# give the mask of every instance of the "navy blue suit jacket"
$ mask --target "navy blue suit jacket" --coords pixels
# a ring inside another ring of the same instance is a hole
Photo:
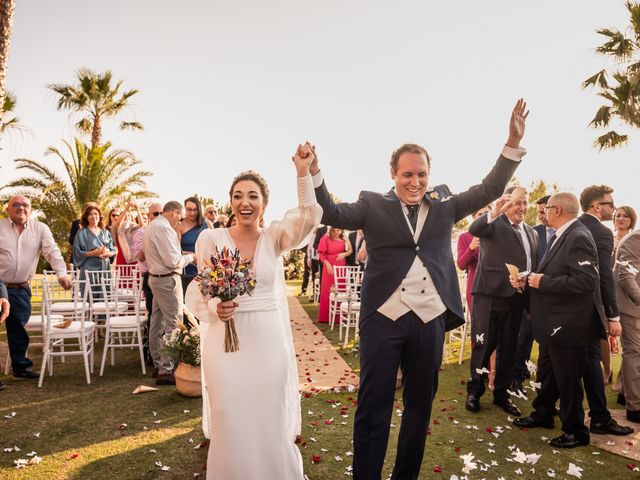
[[[532,227],[537,233],[539,238],[538,259],[542,259],[543,256],[546,251],[547,247],[547,236],[546,231],[547,227],[542,224],[538,224]]]
[[[445,184],[428,189],[425,199],[429,205],[429,213],[419,239],[415,242],[401,205],[393,189],[385,194],[363,191],[356,202],[334,204],[325,183],[315,190],[318,202],[323,208],[322,223],[351,230],[363,229],[367,248],[368,262],[365,270],[361,294],[361,306],[360,321],[364,320],[384,304],[406,276],[417,255],[428,270],[436,288],[447,309],[444,315],[446,329],[450,330],[464,323],[464,319],[457,274],[452,253],[451,233],[455,223],[499,197],[513,174],[519,163],[508,159],[501,155],[492,170],[481,183],[459,194],[453,195]]]

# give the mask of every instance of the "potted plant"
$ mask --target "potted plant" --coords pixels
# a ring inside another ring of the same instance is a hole
[[[165,349],[178,365],[174,373],[176,384],[176,389],[181,395],[189,397],[202,397],[201,376],[200,333],[196,321],[192,321],[187,325],[179,321],[177,327],[167,336],[165,335],[164,341]]]

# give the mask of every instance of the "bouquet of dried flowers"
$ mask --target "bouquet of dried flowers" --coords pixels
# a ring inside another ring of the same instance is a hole
[[[216,248],[215,254],[205,261],[205,266],[197,275],[195,279],[198,283],[200,291],[205,297],[218,298],[222,301],[232,301],[238,296],[249,294],[255,289],[256,281],[252,268],[252,260],[247,260],[240,257],[238,248],[233,251],[225,247],[220,251]],[[225,323],[225,352],[235,352],[240,348],[233,318]]]

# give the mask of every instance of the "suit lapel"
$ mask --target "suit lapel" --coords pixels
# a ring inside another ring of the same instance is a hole
[[[425,236],[427,230],[432,227],[432,222],[435,221],[436,213],[437,208],[440,206],[440,202],[431,202],[426,194],[423,201],[427,203],[428,208],[427,215],[421,230],[417,243],[421,244]]]
[[[548,250],[545,254],[543,260],[536,270],[539,272],[541,272],[545,266],[549,263],[550,259],[559,251],[567,236],[566,234],[574,227],[573,223],[553,244],[551,250]]]
[[[385,204],[389,210],[393,219],[401,232],[409,238],[413,242],[413,237],[410,228],[405,219],[406,217],[401,204],[393,189],[382,196],[386,200]]]
[[[538,234],[534,230],[527,225],[523,223],[523,227],[525,230],[526,235],[529,243],[531,256],[532,268],[533,269],[535,264],[540,260],[537,258],[538,250],[534,249],[535,245],[535,240],[533,236]]]
[[[511,233],[516,239],[519,243],[523,250],[524,251],[526,252],[522,239],[521,235],[514,229],[509,219],[503,214],[500,218],[504,221]],[[525,226],[521,226],[522,229]]]

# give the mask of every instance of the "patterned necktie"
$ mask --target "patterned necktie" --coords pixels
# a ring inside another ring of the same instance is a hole
[[[418,214],[420,206],[420,204],[415,204],[417,205],[408,205],[406,206],[408,211],[407,216],[412,227],[414,232],[416,231],[417,225]]]

